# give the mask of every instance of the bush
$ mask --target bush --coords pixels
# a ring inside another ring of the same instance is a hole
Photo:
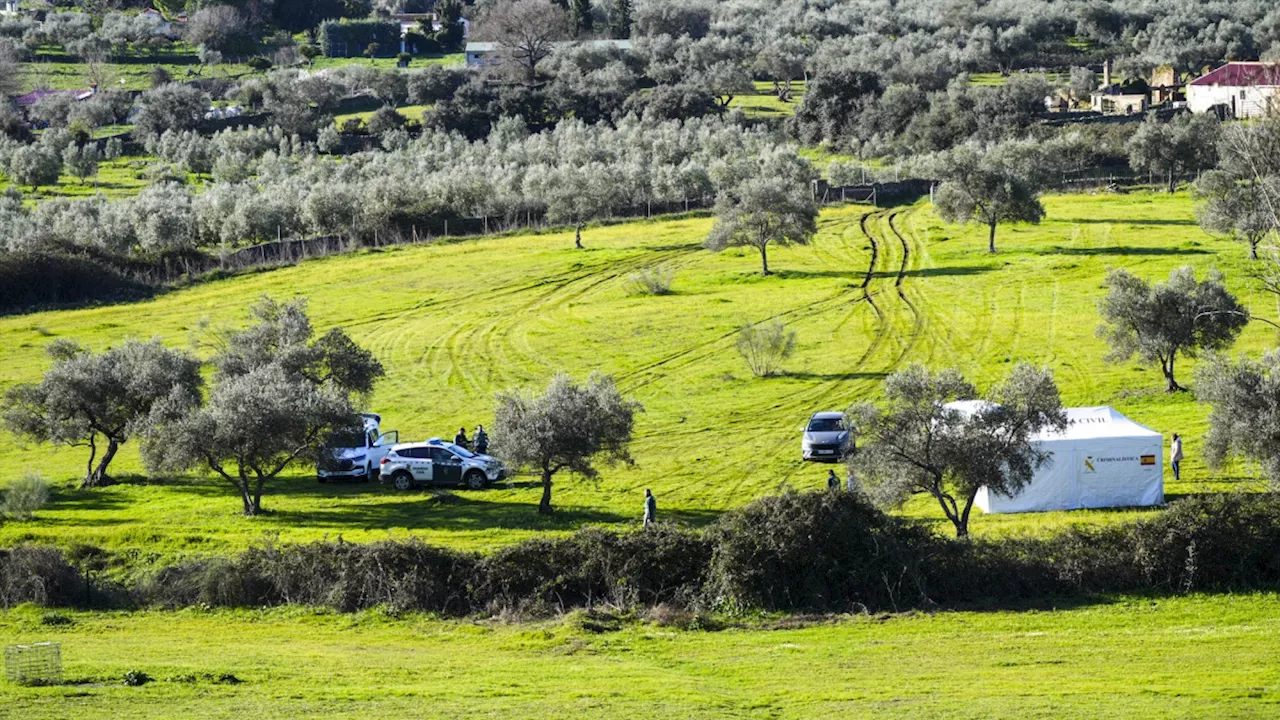
[[[538,615],[601,604],[624,607],[665,603],[686,604],[693,602],[701,589],[712,548],[705,536],[658,524],[641,532],[619,533],[590,528],[562,539],[526,541],[500,550],[481,560],[476,589],[476,608],[491,613],[505,612]]]
[[[645,268],[631,274],[628,278],[628,283],[633,292],[652,295],[666,295],[671,293],[675,274],[674,268],[664,265]]]
[[[24,603],[31,603],[47,607],[71,606],[84,596],[85,581],[82,575],[68,563],[62,553],[55,548],[44,546],[19,546],[7,551],[0,550],[0,607],[11,608]]]
[[[930,534],[883,513],[857,494],[828,492],[800,494],[789,492],[779,496],[763,498],[725,515],[713,528],[715,550],[710,565],[707,597],[713,607],[732,611],[748,608],[775,610],[876,610],[918,605],[922,600],[922,575],[918,565],[919,551],[932,543]]]
[[[47,504],[51,494],[48,482],[39,474],[32,472],[27,472],[10,486],[4,493],[3,503],[0,503],[0,511],[8,518],[19,520],[28,520],[34,517],[35,512]]]
[[[778,319],[766,324],[745,323],[739,327],[736,347],[756,377],[764,377],[776,374],[784,360],[791,355],[794,350],[796,333]]]

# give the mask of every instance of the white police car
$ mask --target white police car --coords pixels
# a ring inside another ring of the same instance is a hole
[[[395,445],[381,461],[381,477],[391,481],[396,490],[408,490],[419,485],[463,485],[476,491],[506,477],[506,470],[502,462],[490,456],[477,454],[453,443],[445,442],[439,438],[434,438],[426,442],[408,443]]]
[[[317,478],[322,483],[332,479],[357,479],[364,483],[377,476],[382,459],[399,440],[397,431],[382,433],[380,427],[381,416],[371,413],[362,414],[363,428],[362,432],[334,435],[322,450],[317,465]]]

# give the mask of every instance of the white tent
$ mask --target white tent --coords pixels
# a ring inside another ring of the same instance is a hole
[[[1162,435],[1127,418],[1110,407],[1067,408],[1068,427],[1062,432],[1043,432],[1032,440],[1052,454],[1051,460],[1037,472],[1030,483],[1011,498],[984,488],[980,489],[975,504],[987,513],[1004,513],[1159,505],[1163,503]]]

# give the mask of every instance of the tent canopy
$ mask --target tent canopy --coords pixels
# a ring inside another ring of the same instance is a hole
[[[1109,406],[1065,408],[1068,424],[1064,431],[1046,431],[1033,436],[1032,441],[1050,454],[1050,460],[1038,470],[1029,484],[1011,498],[982,487],[975,502],[984,512],[997,513],[1156,505],[1163,504],[1162,435],[1126,417]],[[968,416],[987,406],[984,401],[960,401],[945,406]]]

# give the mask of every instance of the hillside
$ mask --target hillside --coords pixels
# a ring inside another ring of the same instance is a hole
[[[946,226],[924,204],[886,211],[851,206],[824,211],[812,246],[772,250],[773,277],[760,277],[758,256],[744,252],[708,253],[699,246],[712,220],[691,218],[591,227],[584,234],[585,251],[572,250],[572,233],[515,236],[365,252],[195,286],[138,304],[0,318],[0,386],[37,379],[46,365],[41,347],[54,338],[74,338],[97,349],[131,337],[159,337],[176,346],[200,340],[202,327],[243,324],[247,305],[262,294],[307,297],[318,325],[343,327],[381,359],[389,373],[370,404],[404,440],[451,435],[461,425],[489,424],[495,391],[514,386],[541,386],[554,371],[610,373],[646,407],[638,423],[634,467],[606,468],[599,482],[559,479],[554,519],[538,519],[532,478],[443,502],[426,493],[399,494],[376,485],[320,485],[302,471],[268,491],[266,518],[243,519],[228,488],[206,478],[132,479],[119,486],[92,492],[71,490],[85,460],[82,451],[6,444],[0,452],[0,483],[31,467],[66,485],[39,521],[0,526],[0,546],[26,539],[137,548],[142,556],[239,548],[270,532],[290,541],[339,534],[354,541],[410,532],[435,541],[463,547],[492,547],[544,529],[567,530],[584,523],[629,523],[638,521],[643,487],[653,488],[664,516],[694,523],[786,485],[808,489],[821,485],[827,468],[799,462],[799,428],[812,410],[843,409],[856,400],[874,397],[883,374],[911,362],[958,367],[984,387],[1021,359],[1051,366],[1070,405],[1108,404],[1159,431],[1184,433],[1189,451],[1182,484],[1166,484],[1168,497],[1239,487],[1235,472],[1213,477],[1199,462],[1197,448],[1208,411],[1188,394],[1164,395],[1158,370],[1104,364],[1095,305],[1106,268],[1122,266],[1153,280],[1181,265],[1221,268],[1249,305],[1265,313],[1270,301],[1254,289],[1242,246],[1207,236],[1196,226],[1187,195],[1049,196],[1043,225],[1001,229],[997,256],[986,255],[984,229]],[[740,321],[779,318],[798,331],[798,348],[782,377],[755,380],[735,351],[733,335]],[[976,517],[975,534],[1020,532],[1067,523],[1111,521],[1126,511]],[[676,269],[675,293],[661,298],[637,294],[628,285],[631,272],[663,264]],[[1271,329],[1249,327],[1236,349],[1257,351],[1274,343]],[[142,474],[135,448],[127,448],[115,466],[116,474]],[[918,500],[906,512],[934,519],[935,509]],[[1193,363],[1182,363],[1180,379],[1190,381]]]

